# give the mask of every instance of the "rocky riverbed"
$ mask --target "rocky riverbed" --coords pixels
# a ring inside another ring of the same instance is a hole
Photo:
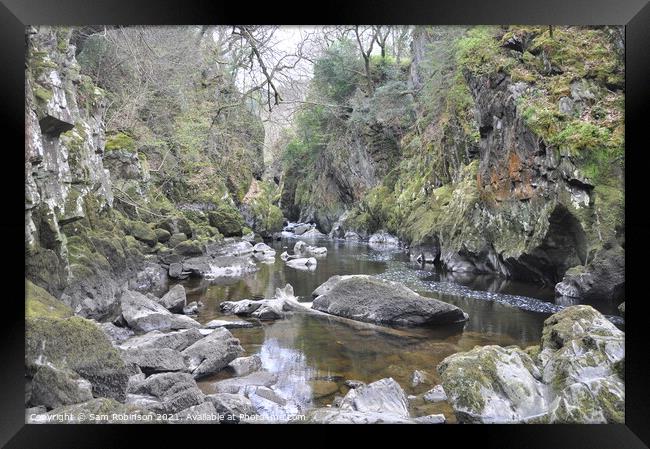
[[[224,422],[421,423],[470,422],[619,422],[623,421],[624,388],[621,375],[624,364],[624,333],[591,306],[566,307],[550,304],[560,312],[543,321],[546,315],[519,309],[519,301],[508,302],[508,295],[494,294],[509,312],[536,318],[513,333],[507,326],[496,333],[485,329],[487,303],[468,295],[455,302],[412,280],[423,276],[410,265],[408,253],[391,243],[379,248],[371,243],[284,238],[268,245],[233,239],[203,247],[200,255],[177,258],[189,277],[160,294],[126,289],[119,298],[119,315],[111,321],[100,322],[73,316],[72,310],[33,284],[28,284],[27,355],[27,419],[31,422],[50,422],[58,416],[80,414],[137,416],[143,422]],[[319,257],[314,271],[297,270],[288,263],[305,255]],[[401,265],[402,280],[425,295],[418,294],[402,283],[385,279],[396,272]],[[174,269],[161,260],[159,267],[167,271]],[[66,344],[76,338],[80,344]],[[359,254],[366,256],[361,266]]]

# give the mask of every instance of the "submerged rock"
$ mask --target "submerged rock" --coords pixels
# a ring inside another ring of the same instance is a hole
[[[602,315],[590,306],[581,305],[567,308],[545,320],[540,346],[522,350],[513,346],[505,348],[494,346],[477,347],[468,352],[455,354],[444,359],[438,367],[444,389],[459,421],[464,422],[501,423],[528,422],[569,423],[624,423],[624,334]]]
[[[312,308],[324,312],[360,321],[382,324],[413,326],[457,323],[467,320],[467,315],[462,310],[455,306],[435,299],[423,297],[399,283],[388,281],[365,275],[355,275],[351,276],[341,276],[334,280],[330,279],[325,284],[320,286],[316,291],[324,292],[314,299]]]

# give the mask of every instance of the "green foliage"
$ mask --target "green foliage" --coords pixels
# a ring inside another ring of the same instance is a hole
[[[342,102],[348,98],[356,89],[363,71],[363,64],[358,54],[358,49],[355,43],[348,39],[344,39],[338,41],[328,48],[323,56],[317,60],[314,66],[314,75],[313,82],[317,89],[328,98],[336,102]]]
[[[134,152],[136,147],[136,143],[134,139],[129,135],[123,132],[120,132],[106,137],[105,151],[120,150],[125,150],[130,152]]]
[[[465,37],[457,41],[457,49],[456,56],[458,66],[477,74],[486,74],[496,72],[500,70],[505,70],[512,65],[512,61],[507,58],[500,49],[499,43],[496,38],[499,30],[497,26],[478,26],[470,29],[467,33]]]

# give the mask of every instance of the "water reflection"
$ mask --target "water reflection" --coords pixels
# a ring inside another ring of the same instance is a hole
[[[202,323],[222,317],[218,305],[224,300],[272,298],[276,288],[290,283],[301,300],[311,300],[312,291],[333,275],[370,274],[402,282],[419,293],[457,305],[470,315],[469,321],[459,326],[411,329],[398,335],[391,335],[368,329],[357,329],[333,320],[298,314],[284,320],[266,323],[261,327],[230,331],[240,340],[248,355],[260,353],[264,368],[279,375],[279,381],[276,393],[286,401],[290,410],[331,403],[335,394],[344,395],[348,388],[343,385],[345,378],[369,382],[391,376],[410,394],[416,394],[431,386],[411,387],[411,374],[417,369],[428,373],[433,383],[439,382],[436,366],[448,355],[488,344],[529,346],[539,342],[543,321],[558,305],[549,301],[542,287],[510,282],[488,276],[453,275],[436,273],[431,266],[412,265],[404,250],[375,250],[360,242],[323,240],[316,243],[328,249],[327,257],[319,258],[316,270],[312,272],[299,271],[286,266],[279,256],[285,249],[291,252],[296,240],[287,239],[271,244],[277,253],[274,263],[258,262],[258,271],[237,279],[223,279],[212,282],[191,279],[184,282],[188,292],[188,301],[201,300],[204,304],[197,319]],[[420,404],[421,413],[452,413],[444,403],[433,406]],[[314,397],[313,385],[315,380],[329,381],[327,394]],[[222,372],[212,378],[203,379],[200,383],[210,383],[229,374]],[[280,411],[269,408],[267,413],[276,413]],[[532,308],[524,310],[514,305]]]

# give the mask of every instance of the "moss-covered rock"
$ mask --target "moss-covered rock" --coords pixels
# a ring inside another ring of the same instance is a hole
[[[164,229],[160,228],[158,228],[154,229],[154,233],[155,231],[157,241],[163,243],[168,242],[171,237],[171,233],[168,231]]]
[[[157,243],[157,235],[150,226],[143,222],[137,221],[132,221],[130,225],[128,230],[129,234],[138,240],[143,242],[152,247]]]
[[[32,386],[30,400],[31,406],[44,406],[49,409],[58,407],[87,401],[93,399],[91,383],[83,379],[75,372],[66,368],[58,368],[50,363],[39,367],[32,380]]]
[[[157,227],[167,230],[171,234],[173,235],[177,233],[184,233],[188,238],[192,238],[192,232],[191,225],[185,217],[181,216],[172,216],[164,219],[157,224]]]
[[[126,397],[126,389],[129,373],[125,364],[116,350],[98,326],[91,321],[80,317],[73,317],[65,319],[45,318],[27,318],[26,322],[25,355],[25,362],[28,373],[35,374],[39,367],[48,362],[62,368],[68,368],[91,383],[94,396],[109,397],[124,401]]]
[[[243,217],[239,211],[233,207],[227,206],[224,205],[208,213],[208,216],[210,225],[218,229],[218,231],[226,237],[241,236],[244,223]]]
[[[573,306],[553,315],[545,321],[540,345],[528,348],[524,351],[515,347],[502,348],[497,346],[476,347],[471,351],[452,355],[443,360],[438,367],[444,389],[460,422],[535,422],[566,423],[624,423],[624,334],[591,306]]]
[[[25,300],[25,314],[27,318],[35,318],[39,317],[50,318],[66,318],[72,316],[73,312],[68,306],[51,295],[44,289],[34,284],[30,280],[25,280],[26,295]]]
[[[202,255],[203,251],[202,245],[196,240],[187,241],[183,241],[174,246],[174,253],[179,255],[188,257]]]
[[[105,146],[105,151],[121,150],[125,150],[131,152],[135,151],[136,145],[135,141],[132,137],[125,133],[122,132],[107,136]]]

